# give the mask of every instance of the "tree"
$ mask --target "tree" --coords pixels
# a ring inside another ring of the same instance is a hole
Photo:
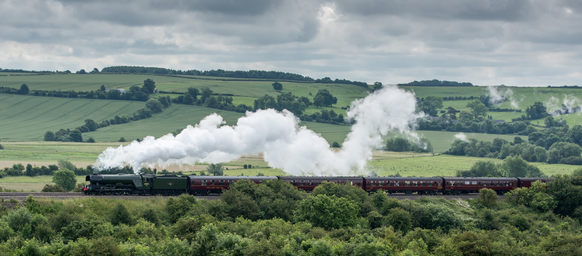
[[[65,169],[61,169],[63,170],[58,170],[54,172],[53,176],[52,181],[63,188],[67,191],[71,191],[75,187],[76,183],[76,179],[75,174],[73,171]]]
[[[282,84],[278,82],[274,82],[272,85],[273,89],[275,89],[277,91],[281,91],[283,89],[283,85]]]
[[[211,164],[207,166],[207,171],[215,176],[219,176],[223,175],[223,168],[222,164]]]
[[[87,74],[87,72],[83,69],[82,69],[78,71],[77,70],[76,74]]]
[[[95,74],[99,73],[99,69],[95,68],[93,68],[93,70],[89,73],[94,74]]]
[[[420,110],[425,113],[431,116],[437,116],[438,112],[439,109],[443,107],[443,102],[442,98],[434,96],[429,96],[418,102],[419,108]]]
[[[154,93],[155,89],[155,82],[151,79],[147,78],[149,79],[144,80],[142,89],[144,89],[142,90],[148,94],[150,94]]]
[[[83,140],[81,131],[77,129],[71,131],[69,135],[71,139],[71,141],[78,142],[82,142]]]
[[[502,166],[505,171],[505,176],[512,177],[537,177],[542,176],[542,172],[535,166],[529,164],[525,161],[519,156],[510,156],[505,159]]]
[[[158,113],[162,112],[162,105],[160,101],[156,99],[150,99],[145,102],[146,108],[147,108],[153,112],[154,113]]]
[[[572,159],[575,158],[581,158],[582,148],[576,144],[567,142],[557,142],[553,143],[548,152],[549,157],[548,162],[551,163],[557,163],[564,162],[568,158]]]
[[[207,88],[203,88],[201,93],[201,97],[200,101],[204,103],[212,94],[213,93],[211,89]]]
[[[118,203],[112,211],[110,216],[110,220],[113,225],[124,224],[129,225],[133,224],[133,219],[126,207],[122,204]]]
[[[263,97],[259,98],[254,101],[254,108],[255,110],[262,109],[277,108],[277,103],[275,98],[269,95],[264,95]]]
[[[581,145],[582,147],[582,125],[574,125],[570,130],[569,128],[567,135],[569,139],[569,141],[578,145]]]
[[[98,125],[94,120],[90,119],[86,119],[85,121],[85,125],[89,131],[93,131],[97,130],[98,126]]]
[[[24,95],[29,94],[29,88],[26,84],[22,84],[20,88],[17,92],[17,94],[20,94]]]
[[[491,189],[485,188],[479,190],[479,202],[484,206],[489,208],[494,207],[497,205],[497,195],[495,191]]]
[[[187,94],[189,95],[194,99],[196,99],[200,92],[199,91],[197,88],[190,87],[189,89],[188,87]]]
[[[51,131],[47,131],[44,136],[44,141],[56,141],[56,137],[54,133]]]
[[[356,223],[358,211],[357,204],[350,199],[337,197],[334,195],[329,196],[324,194],[320,194],[315,196],[311,196],[299,202],[294,214],[297,221],[307,221],[315,226],[327,229],[348,227],[352,226]]]
[[[539,119],[544,117],[548,115],[546,107],[544,106],[542,102],[535,102],[534,104],[526,109],[526,114],[527,118],[531,120],[535,119]]]
[[[487,108],[482,102],[478,100],[474,100],[474,101],[469,102],[466,106],[471,109],[471,112],[473,116],[473,118],[478,119],[484,118],[487,113]]]
[[[313,102],[314,105],[320,107],[326,106],[330,106],[337,103],[337,98],[332,95],[327,89],[320,89],[315,96]]]

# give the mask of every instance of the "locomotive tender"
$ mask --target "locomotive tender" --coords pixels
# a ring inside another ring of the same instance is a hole
[[[150,174],[130,174],[102,175],[96,174],[86,176],[86,180],[90,184],[82,188],[85,194],[99,194],[171,195],[177,195],[185,193],[200,195],[214,194],[229,189],[230,185],[239,180],[248,180],[257,184],[270,180],[280,180],[291,184],[301,190],[311,191],[318,185],[324,182],[343,184],[348,184],[359,187],[368,192],[383,191],[388,193],[425,194],[450,194],[475,193],[484,188],[489,188],[500,194],[507,192],[519,187],[530,187],[532,183],[538,180],[545,182],[544,178],[481,177],[354,177],[308,176],[182,176],[170,175],[158,176]]]

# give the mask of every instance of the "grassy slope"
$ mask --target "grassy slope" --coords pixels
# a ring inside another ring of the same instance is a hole
[[[127,101],[75,99],[12,95],[0,94],[0,140],[5,141],[35,141],[42,140],[45,132],[49,130],[55,131],[62,128],[72,128],[77,127],[83,124],[85,119],[91,119],[98,121],[109,119],[117,115],[128,115],[145,106],[143,102]]]

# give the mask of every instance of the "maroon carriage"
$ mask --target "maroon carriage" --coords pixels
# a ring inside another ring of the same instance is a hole
[[[531,187],[532,183],[533,183],[536,181],[540,181],[546,183],[546,178],[536,177],[526,177],[528,178],[523,177],[522,178],[518,178],[518,187],[523,187],[527,188]]]
[[[501,194],[514,189],[518,186],[518,179],[516,178],[505,177],[501,178],[495,177],[445,177],[444,180],[445,187],[444,189],[444,193],[452,194],[467,193],[477,193],[480,189],[484,188],[488,188],[493,190],[500,194]]]
[[[435,194],[441,192],[443,187],[443,179],[439,177],[368,177],[364,179],[366,191],[371,192],[382,190],[391,193],[405,193],[410,194],[414,193],[423,194]]]
[[[278,178],[284,182],[288,182],[299,189],[305,190],[307,191],[311,191],[317,186],[324,182],[329,182],[339,184],[348,184],[353,185],[358,187],[362,187],[364,185],[362,184],[363,180],[362,177],[352,177],[354,176],[347,177],[343,176],[333,177],[317,176],[319,177],[311,176],[282,176]]]
[[[230,188],[230,185],[239,180],[249,180],[255,183],[262,183],[269,180],[277,180],[277,176],[189,176],[190,182],[189,190],[191,194],[200,194],[219,193]]]

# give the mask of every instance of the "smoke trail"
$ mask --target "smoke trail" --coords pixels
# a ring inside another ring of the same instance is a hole
[[[372,150],[382,144],[382,137],[392,131],[396,131],[411,137],[417,137],[411,129],[419,115],[415,113],[416,100],[412,93],[393,87],[385,87],[364,98],[353,102],[347,114],[349,119],[356,121],[339,151],[333,151],[326,140],[311,130],[299,126],[299,120],[290,112],[285,110],[281,112],[271,109],[249,112],[238,120],[235,126],[225,126],[222,117],[216,114],[212,114],[206,117],[195,126],[189,126],[176,136],[169,134],[157,139],[149,135],[140,142],[134,141],[128,145],[115,148],[109,148],[100,154],[94,166],[99,170],[130,165],[137,171],[146,166],[164,166],[172,164],[194,164],[198,162],[217,163],[232,161],[243,155],[255,155],[263,152],[265,162],[273,168],[280,168],[292,175],[344,175],[360,173],[365,170],[367,161],[372,158]]]
[[[561,100],[553,96],[550,97],[544,104],[547,108],[547,112],[552,115],[555,116],[566,114],[579,113],[582,109],[581,100],[576,97],[568,95],[565,95],[563,99]]]
[[[510,102],[510,105],[514,108],[519,108],[519,106],[516,99],[515,98],[512,90],[508,88],[502,89],[499,88],[499,86],[488,86],[489,96],[489,102],[493,105],[501,103],[507,100],[511,101]]]
[[[464,133],[458,133],[454,135],[455,139],[456,139],[467,142],[469,141],[467,137]]]

